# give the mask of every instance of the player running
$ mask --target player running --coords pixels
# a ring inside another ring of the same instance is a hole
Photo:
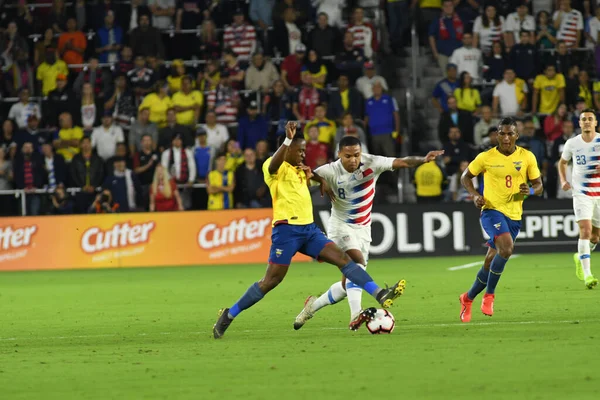
[[[459,297],[461,305],[460,318],[462,322],[470,322],[472,302],[481,291],[486,290],[481,307],[482,313],[492,317],[496,287],[507,262],[513,252],[514,242],[521,228],[522,205],[526,196],[543,194],[543,186],[536,158],[531,152],[515,145],[519,135],[513,118],[503,118],[499,125],[498,146],[480,154],[469,165],[461,177],[461,183],[472,196],[476,206],[482,209],[480,220],[483,228],[490,238],[487,244],[489,248],[482,266],[471,289]],[[484,196],[480,195],[474,187],[472,179],[482,173],[484,174]],[[532,187],[528,186],[528,181],[532,183]]]
[[[600,146],[600,134],[596,133],[597,121],[594,110],[586,109],[580,115],[579,124],[582,130],[582,134],[570,139],[565,143],[558,167],[562,190],[567,191],[572,188],[566,177],[566,171],[569,161],[573,160],[572,180],[573,192],[573,205],[575,216],[579,226],[580,234],[578,242],[578,253],[573,254],[576,266],[576,276],[583,281],[587,288],[591,289],[598,285],[598,279],[594,278],[591,272],[591,263],[590,254],[597,245],[600,233],[600,158],[599,154]]]
[[[370,155],[361,153],[361,142],[357,137],[347,136],[340,140],[338,152],[338,160],[315,169],[314,174],[324,179],[335,195],[327,230],[328,237],[362,268],[366,269],[371,239],[371,213],[377,180],[382,173],[400,168],[411,168],[430,161],[443,154],[443,151],[435,151],[428,153],[426,157],[417,157],[395,158]],[[321,297],[310,296],[306,299],[304,307],[295,320],[294,329],[299,330],[320,309],[331,304],[334,304],[347,297],[350,308],[351,321],[349,326],[350,330],[356,330],[365,322],[374,315],[376,309],[372,308],[362,311],[361,303],[362,293],[361,287],[342,277],[342,280],[335,283]],[[357,318],[362,312],[368,318]]]
[[[308,186],[311,178],[320,183],[322,193],[329,190],[325,181],[321,178],[313,175],[309,168],[303,165],[306,145],[303,135],[296,136],[296,123],[288,122],[286,126],[286,139],[273,156],[266,160],[263,166],[264,179],[269,188],[273,201],[273,219],[272,242],[267,270],[263,278],[251,286],[247,291],[232,307],[220,310],[220,316],[213,328],[214,339],[221,338],[235,317],[259,301],[283,280],[288,270],[293,256],[299,252],[337,266],[345,276],[372,295],[382,307],[387,308],[393,304],[393,300],[402,294],[404,289],[404,281],[400,281],[390,288],[381,289],[367,273],[327,237],[314,223],[312,201]]]

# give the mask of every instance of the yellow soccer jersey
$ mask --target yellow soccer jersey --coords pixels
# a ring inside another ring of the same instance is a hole
[[[540,174],[536,158],[530,151],[517,146],[515,152],[509,156],[503,155],[495,148],[479,154],[469,165],[469,171],[474,175],[484,174],[484,191],[483,195],[486,203],[483,209],[495,210],[500,212],[510,219],[517,221],[522,219],[522,204],[525,196],[519,193],[520,184],[539,178]]]
[[[280,167],[276,174],[270,174],[268,169],[273,157],[270,157],[264,162],[263,167],[264,180],[269,188],[273,203],[273,225],[278,221],[287,221],[288,224],[295,225],[306,225],[314,223],[312,201],[308,186],[305,172],[299,168],[295,167],[284,161]]]
[[[232,209],[234,205],[233,197],[231,193],[223,192],[218,193],[209,194],[208,203],[208,210],[215,210]],[[231,171],[226,171],[222,173],[216,170],[212,170],[208,176],[209,184],[213,186],[229,186],[234,180],[234,175]]]
[[[539,75],[535,78],[534,85],[535,89],[539,90],[540,94],[539,113],[544,114],[552,114],[558,108],[560,101],[560,95],[559,90],[566,87],[564,75],[560,74],[556,74],[556,76],[552,79],[547,78],[545,75]]]
[[[183,107],[196,106],[196,105],[202,107],[204,102],[204,98],[202,93],[198,91],[192,91],[187,95],[181,91],[176,93],[172,97],[172,102],[173,106],[179,106]],[[195,126],[196,122],[195,117],[195,113],[192,109],[187,111],[177,113],[177,123],[183,125],[190,125]]]

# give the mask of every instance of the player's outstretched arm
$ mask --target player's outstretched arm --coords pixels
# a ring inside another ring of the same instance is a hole
[[[297,126],[295,122],[288,121],[285,128],[286,134],[286,139],[283,143],[277,150],[274,154],[268,168],[270,174],[276,174],[279,168],[282,164],[285,159],[287,152],[292,140],[296,134],[296,130]]]
[[[473,181],[474,176],[470,171],[468,167],[464,172],[461,177],[461,183],[471,196],[472,196],[474,204],[479,208],[483,207],[485,205],[485,201],[484,197],[480,195],[478,191],[475,189]]]
[[[425,157],[412,156],[401,158],[396,158],[393,163],[393,169],[406,168],[413,168],[428,162],[433,161],[438,157],[444,154],[444,150],[439,150],[437,151],[432,151],[428,153]]]
[[[327,195],[333,203],[335,200],[335,196],[333,191],[327,182],[324,178],[314,171],[312,171],[312,175],[310,179],[313,181],[318,182],[320,186],[321,198],[325,195]]]

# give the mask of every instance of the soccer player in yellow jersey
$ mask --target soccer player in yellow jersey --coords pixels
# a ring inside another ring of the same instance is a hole
[[[220,310],[220,316],[213,328],[214,339],[221,338],[235,317],[259,301],[283,280],[288,270],[293,256],[298,252],[337,266],[346,278],[373,296],[383,308],[388,308],[393,304],[393,300],[403,293],[405,286],[405,280],[398,281],[393,287],[383,289],[378,286],[364,269],[355,262],[342,250],[324,235],[314,222],[312,202],[308,186],[311,178],[320,183],[322,193],[326,192],[331,193],[325,181],[320,177],[314,175],[304,163],[306,143],[302,134],[296,135],[296,123],[288,122],[286,126],[286,139],[273,156],[264,162],[263,169],[265,181],[269,187],[273,201],[273,220],[272,243],[268,265],[265,275],[261,280],[253,284],[239,300],[231,307]],[[355,320],[358,325],[371,317],[368,313],[364,312],[357,316]]]
[[[480,220],[483,228],[490,238],[487,244],[489,248],[484,262],[471,289],[460,296],[461,309],[460,316],[462,322],[470,322],[472,302],[481,291],[486,290],[481,307],[482,313],[492,317],[495,290],[506,263],[513,252],[514,242],[521,228],[522,204],[526,196],[541,195],[543,191],[541,176],[535,156],[531,152],[516,145],[518,134],[515,121],[511,118],[503,118],[499,125],[499,142],[498,146],[480,154],[469,165],[461,177],[461,183],[472,196],[476,207],[482,209]],[[482,197],[474,187],[472,178],[484,173],[484,192]]]

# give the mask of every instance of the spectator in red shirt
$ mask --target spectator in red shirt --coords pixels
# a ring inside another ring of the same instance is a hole
[[[364,10],[359,7],[354,10],[353,17],[353,21],[348,28],[348,31],[353,34],[353,46],[363,50],[365,57],[372,59],[378,50],[379,48],[376,31],[370,23],[364,21]]]
[[[287,90],[292,90],[301,83],[301,73],[306,53],[306,46],[301,43],[295,47],[295,54],[291,54],[285,58],[281,66],[281,78]]]
[[[328,161],[328,153],[329,147],[325,144],[319,141],[319,129],[316,125],[309,128],[308,134],[310,139],[306,146],[305,158],[304,163],[308,166],[313,170],[320,166],[323,160]]]
[[[563,123],[569,119],[567,111],[567,108],[565,104],[560,104],[557,109],[553,115],[549,115],[545,118],[544,123],[544,132],[548,141],[552,142],[558,138],[563,135]]]
[[[174,179],[170,177],[168,172],[162,165],[158,164],[155,169],[154,178],[150,190],[150,211],[182,211],[184,210],[181,198]]]
[[[315,109],[320,104],[325,103],[325,94],[314,87],[312,81],[312,76],[307,72],[302,73],[302,78],[303,86],[297,89],[295,99],[292,108],[292,110],[297,119],[304,125],[307,121],[311,121],[315,116]]]
[[[235,10],[233,17],[233,24],[226,27],[224,33],[223,38],[224,46],[232,49],[238,57],[239,61],[245,61],[249,60],[251,55],[256,51],[256,34],[254,26],[251,25],[245,22],[243,10],[239,9]]]
[[[231,49],[225,49],[223,52],[224,68],[227,72],[231,83],[231,87],[236,90],[241,90],[243,87],[245,76],[245,72],[240,68],[235,52]]]
[[[39,153],[34,152],[34,145],[30,140],[23,144],[21,152],[15,157],[13,169],[14,180],[16,189],[23,189],[26,191],[32,191],[36,189],[41,189],[44,183],[44,162]],[[26,207],[27,215],[39,215],[41,204],[40,196],[34,195],[28,195],[26,198]]]

